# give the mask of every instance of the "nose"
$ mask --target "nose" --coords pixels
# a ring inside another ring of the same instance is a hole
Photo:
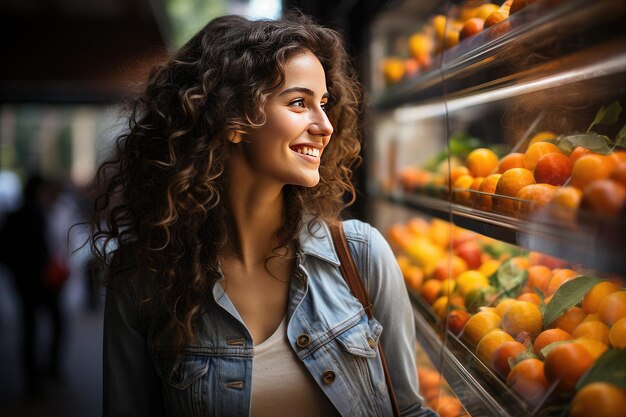
[[[319,108],[311,115],[311,123],[309,127],[309,130],[311,134],[327,137],[331,136],[334,130],[332,125],[326,113],[323,109]]]

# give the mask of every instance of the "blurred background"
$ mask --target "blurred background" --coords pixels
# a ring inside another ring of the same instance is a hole
[[[0,5],[0,218],[3,234],[0,258],[0,416],[101,416],[102,339],[103,294],[94,289],[91,277],[96,274],[88,248],[80,248],[86,237],[86,228],[75,227],[67,237],[71,226],[84,219],[90,208],[87,195],[97,167],[125,126],[121,104],[146,77],[150,68],[180,46],[213,17],[233,13],[253,18],[278,18],[283,11],[296,7],[325,24],[343,31],[357,60],[367,20],[383,2],[357,1],[217,0],[3,0]],[[28,271],[42,267],[48,271],[45,283],[33,282]]]

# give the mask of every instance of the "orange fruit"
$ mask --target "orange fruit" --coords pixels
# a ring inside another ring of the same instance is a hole
[[[479,33],[483,30],[484,19],[479,18],[477,17],[466,20],[461,30],[460,35],[460,40],[473,36]]]
[[[438,387],[430,389],[422,389],[420,386],[420,391],[422,395],[428,406],[438,397],[441,395],[442,390]]]
[[[599,340],[583,337],[584,338],[574,339],[573,342],[584,347],[592,357],[594,361],[598,359],[608,348],[608,346],[600,341]]]
[[[517,300],[513,298],[504,298],[498,302],[495,309],[496,313],[502,317],[504,314]]]
[[[602,281],[595,285],[584,297],[582,303],[582,308],[585,313],[589,314],[594,313],[598,313],[600,304],[603,299],[608,295],[612,293],[620,290],[620,287],[614,283],[610,281]]]
[[[438,371],[431,369],[421,367],[417,370],[420,388],[423,392],[434,388],[439,389],[442,381],[441,375]]]
[[[534,176],[537,183],[545,183],[557,186],[563,185],[571,175],[572,164],[569,157],[561,153],[548,153],[541,156],[538,160],[534,172]]]
[[[566,268],[561,269],[557,269],[553,270],[553,275],[549,283],[548,288],[547,295],[553,295],[562,284],[573,279],[579,275],[576,271]]]
[[[542,301],[541,299],[536,293],[532,292],[524,292],[517,297],[517,300],[530,302],[538,306],[541,305]]]
[[[594,360],[587,350],[581,345],[573,343],[566,343],[557,346],[550,350],[545,360],[544,370],[546,378],[550,384],[556,383],[556,392],[569,393],[574,391],[578,380],[593,364]]]
[[[530,215],[535,214],[542,210],[551,200],[558,188],[555,186],[548,184],[531,184],[521,189],[515,197],[519,200],[514,202],[514,208],[516,213],[523,215]]]
[[[498,182],[502,174],[491,174],[484,179],[481,183],[478,189],[479,193],[475,193],[471,196],[475,198],[473,198],[472,203],[473,207],[479,208],[479,209],[487,211],[491,210],[492,206],[492,199],[491,194],[494,194]]]
[[[522,352],[526,351],[526,346],[520,342],[514,341],[508,341],[499,345],[494,352],[491,359],[491,366],[498,374],[505,378],[507,377],[510,371],[509,359],[513,359]]]
[[[478,288],[483,288],[488,286],[489,284],[488,280],[486,276],[480,272],[475,270],[467,270],[458,275],[456,279],[457,285],[458,290],[461,295],[465,296],[472,290]]]
[[[601,301],[599,308],[599,312],[601,320],[608,325],[611,326],[620,319],[626,316],[626,291],[621,291],[615,292],[608,295]]]
[[[455,417],[459,415],[462,409],[461,402],[455,397],[448,395],[442,395],[432,401],[432,408],[442,417]]]
[[[498,173],[502,174],[508,170],[514,168],[525,168],[524,159],[524,153],[510,153],[501,158],[499,164],[498,169]]]
[[[453,185],[452,189],[453,193],[454,201],[460,204],[469,205],[470,201],[470,192],[469,190],[475,178],[468,174],[464,174],[457,178]]]
[[[572,164],[573,165],[579,158],[583,156],[583,155],[594,154],[594,152],[588,149],[581,146],[577,146],[570,154],[570,160]]]
[[[401,58],[395,57],[389,57],[384,59],[382,65],[383,69],[383,73],[385,80],[389,83],[397,83],[404,77],[405,73],[405,66],[404,62]]]
[[[626,187],[620,183],[611,179],[599,179],[592,182],[585,186],[583,191],[582,206],[594,213],[602,215],[616,216],[620,214],[626,202]]]
[[[558,328],[570,334],[571,334],[580,323],[582,323],[586,316],[582,309],[576,306],[574,306],[569,309],[562,315],[554,321],[554,325]]]
[[[469,175],[469,170],[464,166],[455,166],[457,167],[453,167],[450,171],[450,183],[454,185],[455,182],[460,176],[465,175]]]
[[[524,161],[525,167],[531,171],[534,171],[539,159],[544,155],[550,153],[562,153],[559,148],[555,145],[548,142],[538,141],[530,145],[525,153]]]
[[[571,340],[572,336],[568,333],[558,328],[548,329],[543,331],[538,335],[533,344],[533,347],[535,354],[539,355],[542,349],[548,345],[555,342],[560,341]]]
[[[529,266],[542,265],[552,269],[559,268],[563,268],[570,264],[568,261],[552,256],[547,255],[539,252],[533,251],[529,251],[528,256]]]
[[[449,29],[445,31],[444,36],[443,43],[444,49],[448,49],[452,47],[457,45],[459,41],[460,31],[460,30],[453,29]]]
[[[496,154],[488,148],[477,148],[469,153],[466,159],[466,165],[471,175],[475,177],[486,177],[497,170],[499,160]]]
[[[487,3],[480,6],[479,7],[475,17],[477,17],[484,20],[485,19],[492,13],[500,8],[500,6],[496,4],[491,3]]]
[[[529,146],[537,142],[546,141],[556,139],[557,135],[553,132],[549,131],[541,131],[533,136],[530,140],[528,146]]]
[[[533,405],[537,405],[542,399],[548,388],[548,383],[544,374],[544,363],[537,359],[526,359],[518,363],[512,368],[507,377],[507,385],[520,395],[524,399]]]
[[[476,348],[477,357],[485,364],[489,366],[491,363],[492,357],[496,349],[504,342],[513,342],[514,340],[512,336],[500,329],[494,329],[481,338]]]
[[[592,321],[600,321],[599,313],[590,313],[592,314],[587,314],[587,315],[583,321],[583,322]]]
[[[459,274],[466,271],[468,268],[467,264],[465,260],[455,255],[445,257],[438,260],[435,265],[434,273],[434,277],[442,281],[449,278],[457,278]]]
[[[616,163],[614,159],[606,155],[594,154],[582,155],[573,165],[572,168],[571,181],[570,185],[574,186],[582,190],[593,181],[608,178],[616,167]]]
[[[616,161],[617,165],[620,165],[626,163],[626,151],[618,150],[613,152],[609,155]]]
[[[624,186],[626,186],[626,163],[622,162],[622,163],[618,165],[611,175],[611,179]]]
[[[512,168],[501,175],[496,185],[495,194],[498,195],[510,197],[516,197],[517,193],[523,188],[527,186],[535,183],[533,174],[530,170],[523,168]],[[495,198],[493,201],[493,208],[497,211],[507,213],[511,213],[513,210],[513,200],[505,198]]]
[[[612,347],[620,349],[626,347],[626,317],[622,317],[622,318],[616,321],[611,327],[609,333],[609,340]]]
[[[456,309],[449,312],[447,318],[447,326],[449,330],[456,335],[460,334],[463,328],[470,317],[470,314],[464,310]]]
[[[389,229],[387,234],[391,244],[396,247],[401,249],[409,245],[413,239],[413,235],[409,232],[405,226],[401,224],[393,224]]]
[[[406,230],[411,233],[415,235],[425,235],[428,231],[430,227],[430,223],[424,219],[419,217],[412,217],[406,224]]]
[[[485,275],[487,277],[491,276],[494,272],[495,273],[500,266],[502,262],[498,260],[494,259],[488,259],[484,261],[483,262],[479,268],[478,271]]]
[[[477,345],[486,334],[500,326],[501,320],[500,316],[494,312],[486,310],[488,311],[480,311],[469,318],[463,329],[462,336],[469,341],[470,344]]]
[[[429,279],[422,284],[421,293],[422,297],[430,304],[433,304],[438,297],[442,290],[442,285],[443,287],[442,281],[435,279]]]
[[[529,288],[538,290],[545,294],[547,291],[548,285],[552,276],[552,270],[544,265],[533,265],[528,268],[528,279],[527,284]]]
[[[432,19],[432,26],[434,27],[437,38],[437,39],[441,39],[443,38],[446,25],[446,16],[444,15],[435,15]]]
[[[412,265],[408,267],[403,275],[405,281],[408,286],[414,289],[419,289],[423,281],[424,275],[423,269],[417,266]]]
[[[432,308],[437,316],[441,319],[443,319],[448,313],[448,312],[450,305],[450,301],[448,296],[442,296],[438,298],[437,298],[433,304],[432,303]]]
[[[408,48],[410,53],[412,57],[419,60],[425,55],[429,55],[433,47],[433,43],[432,39],[428,36],[422,33],[415,33],[409,37],[408,42]]]
[[[573,338],[582,338],[584,337],[594,339],[600,341],[606,345],[610,344],[609,343],[609,327],[605,323],[600,321],[595,320],[593,321],[585,321],[578,325],[572,334]]]
[[[483,29],[490,28],[488,27],[494,26],[507,19],[508,19],[509,15],[508,10],[504,10],[500,9],[494,11],[488,15],[484,22]]]
[[[593,382],[582,387],[576,394],[572,400],[569,413],[569,417],[587,417],[591,416],[598,417],[626,417],[626,396],[623,390],[616,386],[605,382]]]
[[[543,325],[541,312],[537,305],[527,301],[516,301],[503,313],[501,326],[503,330],[515,337],[517,335],[522,332],[528,332],[532,337],[540,333]]]
[[[550,216],[556,220],[570,224],[575,224],[578,210],[582,200],[582,191],[576,187],[566,186],[558,189],[554,194],[548,209]]]

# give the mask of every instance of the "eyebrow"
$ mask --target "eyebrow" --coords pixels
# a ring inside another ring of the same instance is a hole
[[[297,92],[303,93],[309,96],[314,96],[315,94],[313,91],[307,88],[303,87],[293,87],[287,89],[283,91],[278,95],[279,97],[290,93]],[[329,97],[329,93],[327,92],[321,97],[323,98],[327,98]]]

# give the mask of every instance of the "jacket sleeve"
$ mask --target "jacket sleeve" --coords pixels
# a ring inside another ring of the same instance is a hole
[[[104,358],[103,413],[104,417],[148,416],[153,417],[165,415],[159,378],[156,373],[147,348],[147,336],[140,326],[136,312],[138,303],[134,301],[129,286],[121,290],[108,290],[106,298],[104,324]]]
[[[416,346],[415,327],[412,309],[404,281],[395,257],[387,242],[378,230],[366,224],[364,232],[369,232],[366,258],[362,270],[366,272],[363,277],[370,299],[374,306],[374,316],[383,325],[383,331],[381,335],[381,342],[401,415],[408,417],[420,417],[437,416],[437,413],[423,405],[423,399],[419,394],[419,386],[416,367]]]

